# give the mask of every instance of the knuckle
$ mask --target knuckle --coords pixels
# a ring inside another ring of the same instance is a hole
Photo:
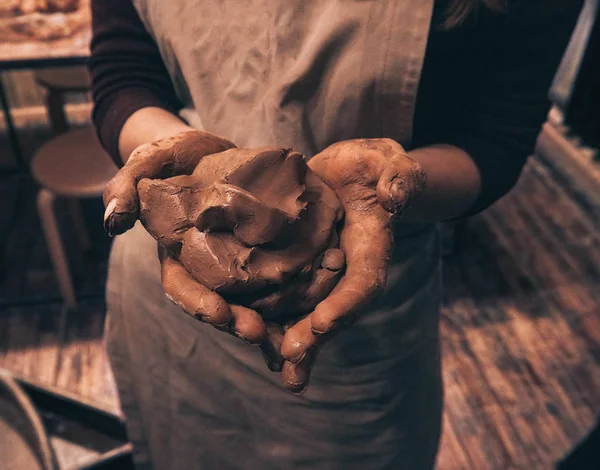
[[[343,316],[346,312],[333,311],[326,305],[319,305],[315,310],[311,316],[311,332],[318,335],[328,332],[336,326],[336,318]]]
[[[365,292],[368,296],[372,296],[376,295],[380,293],[384,290],[386,283],[386,274],[379,273],[374,276],[366,283],[365,288]]]
[[[145,155],[147,153],[153,148],[154,144],[155,143],[144,143],[133,150],[129,157],[128,162],[130,162]]]

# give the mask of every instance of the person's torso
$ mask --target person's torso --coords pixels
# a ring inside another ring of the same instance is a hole
[[[178,0],[167,2],[156,0],[133,0],[141,19],[155,39],[178,92],[186,107],[195,109],[205,130],[228,137],[240,147],[275,146],[293,147],[309,157],[335,141],[361,137],[391,137],[406,146],[410,144],[415,101],[431,19],[433,0],[374,1],[334,0],[297,1]]]

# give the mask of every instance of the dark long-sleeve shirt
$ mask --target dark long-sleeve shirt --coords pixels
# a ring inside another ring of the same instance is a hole
[[[465,150],[475,162],[480,172],[482,184],[478,199],[467,215],[481,211],[502,196],[514,185],[527,158],[534,148],[536,138],[550,105],[547,95],[554,73],[567,44],[582,4],[581,0],[513,0],[503,13],[495,13],[481,8],[461,25],[450,30],[443,30],[440,26],[448,0],[436,1],[416,105],[413,142],[414,147],[437,143],[453,144]],[[132,113],[143,107],[154,106],[176,112],[181,106],[156,44],[141,22],[130,0],[92,0],[93,24],[92,55],[89,61],[95,105],[93,118],[102,143],[115,160],[119,163],[118,140],[122,126]]]

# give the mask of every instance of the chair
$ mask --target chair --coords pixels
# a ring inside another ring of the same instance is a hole
[[[73,228],[82,247],[86,249],[91,246],[78,200],[84,198],[95,198],[101,196],[105,185],[113,177],[117,170],[116,166],[100,144],[92,126],[69,130],[63,106],[63,95],[68,92],[85,92],[89,88],[87,75],[83,69],[67,71],[64,75],[55,70],[36,72],[37,82],[47,88],[47,107],[52,129],[59,134],[52,138],[35,152],[30,165],[32,174],[40,187],[37,198],[37,207],[53,268],[58,281],[61,294],[67,308],[75,308],[77,304],[73,283],[55,212],[55,202],[57,198],[67,198]]]

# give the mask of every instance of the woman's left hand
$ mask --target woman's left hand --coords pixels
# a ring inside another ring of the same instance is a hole
[[[387,267],[393,244],[391,221],[396,216],[400,216],[416,195],[423,191],[426,181],[426,175],[419,163],[409,157],[398,143],[390,139],[362,139],[341,142],[330,146],[309,161],[310,168],[330,187],[335,191],[345,210],[345,218],[340,240],[340,247],[345,254],[347,263],[345,275],[328,297],[316,306],[313,312],[297,322],[280,327],[271,324],[271,335],[282,335],[281,352],[285,360],[282,371],[285,387],[297,393],[302,392],[307,386],[311,370],[320,347],[344,323],[348,322],[379,295],[385,286],[387,274]]]

